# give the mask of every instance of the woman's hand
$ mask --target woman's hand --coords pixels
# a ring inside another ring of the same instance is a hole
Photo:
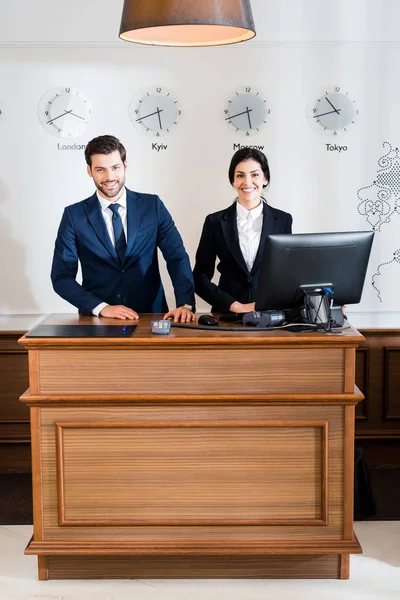
[[[251,312],[255,310],[255,302],[244,304],[236,301],[232,303],[230,307],[230,311],[236,313],[244,313]]]

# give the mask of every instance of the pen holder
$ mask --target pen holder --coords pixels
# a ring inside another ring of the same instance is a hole
[[[307,323],[313,324],[319,326],[324,329],[329,330],[332,322],[331,315],[331,310],[333,294],[333,289],[329,287],[325,287],[321,288],[317,287],[310,289],[303,289],[304,295],[303,317]]]

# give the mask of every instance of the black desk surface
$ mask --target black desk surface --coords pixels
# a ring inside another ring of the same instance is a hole
[[[138,325],[88,325],[38,325],[25,335],[28,337],[43,337],[74,338],[100,338],[131,337],[134,333]]]

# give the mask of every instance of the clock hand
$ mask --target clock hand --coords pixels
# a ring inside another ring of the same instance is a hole
[[[254,109],[249,109],[247,108],[246,110],[240,113],[230,116],[226,118],[225,119],[225,120],[229,120],[238,116],[240,116],[244,114],[247,114],[253,110]]]
[[[154,115],[163,111],[163,109],[158,109],[154,112],[149,114],[139,118],[140,119],[136,119],[136,122],[138,122],[144,119]]]
[[[342,109],[335,110],[337,109],[324,113],[315,115],[314,114],[313,118],[317,118],[321,116],[329,115],[330,114],[335,113],[339,114],[341,110]]]
[[[47,124],[51,123],[56,120],[60,118],[61,117],[65,116],[65,114],[73,113],[72,112],[72,110],[68,110],[70,111],[64,111],[64,113],[48,121],[47,120]]]
[[[246,108],[249,124],[249,128],[252,129],[252,127],[250,117],[250,111],[247,106]]]
[[[337,114],[339,114],[339,111],[342,109],[336,109],[332,103],[328,98],[329,97],[325,96],[326,101],[328,102]]]
[[[69,113],[74,116],[85,121],[86,122],[87,122],[86,119],[85,119],[82,117],[71,111],[64,111],[65,113]]]
[[[162,129],[162,125],[160,116],[160,112],[161,112],[159,108],[157,106],[157,112],[160,128],[161,129]]]

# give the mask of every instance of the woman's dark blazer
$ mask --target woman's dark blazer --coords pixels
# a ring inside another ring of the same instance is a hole
[[[259,280],[260,270],[266,236],[272,234],[291,234],[292,218],[290,214],[274,208],[265,203],[263,207],[263,222],[260,242],[252,270],[249,272],[240,249],[237,224],[236,202],[228,208],[207,216],[204,225],[196,256],[194,271],[195,292],[204,300],[212,306],[212,311],[226,313],[233,302],[238,301],[242,303],[254,302]],[[218,286],[212,283],[217,258],[219,259],[218,270],[221,274]]]

